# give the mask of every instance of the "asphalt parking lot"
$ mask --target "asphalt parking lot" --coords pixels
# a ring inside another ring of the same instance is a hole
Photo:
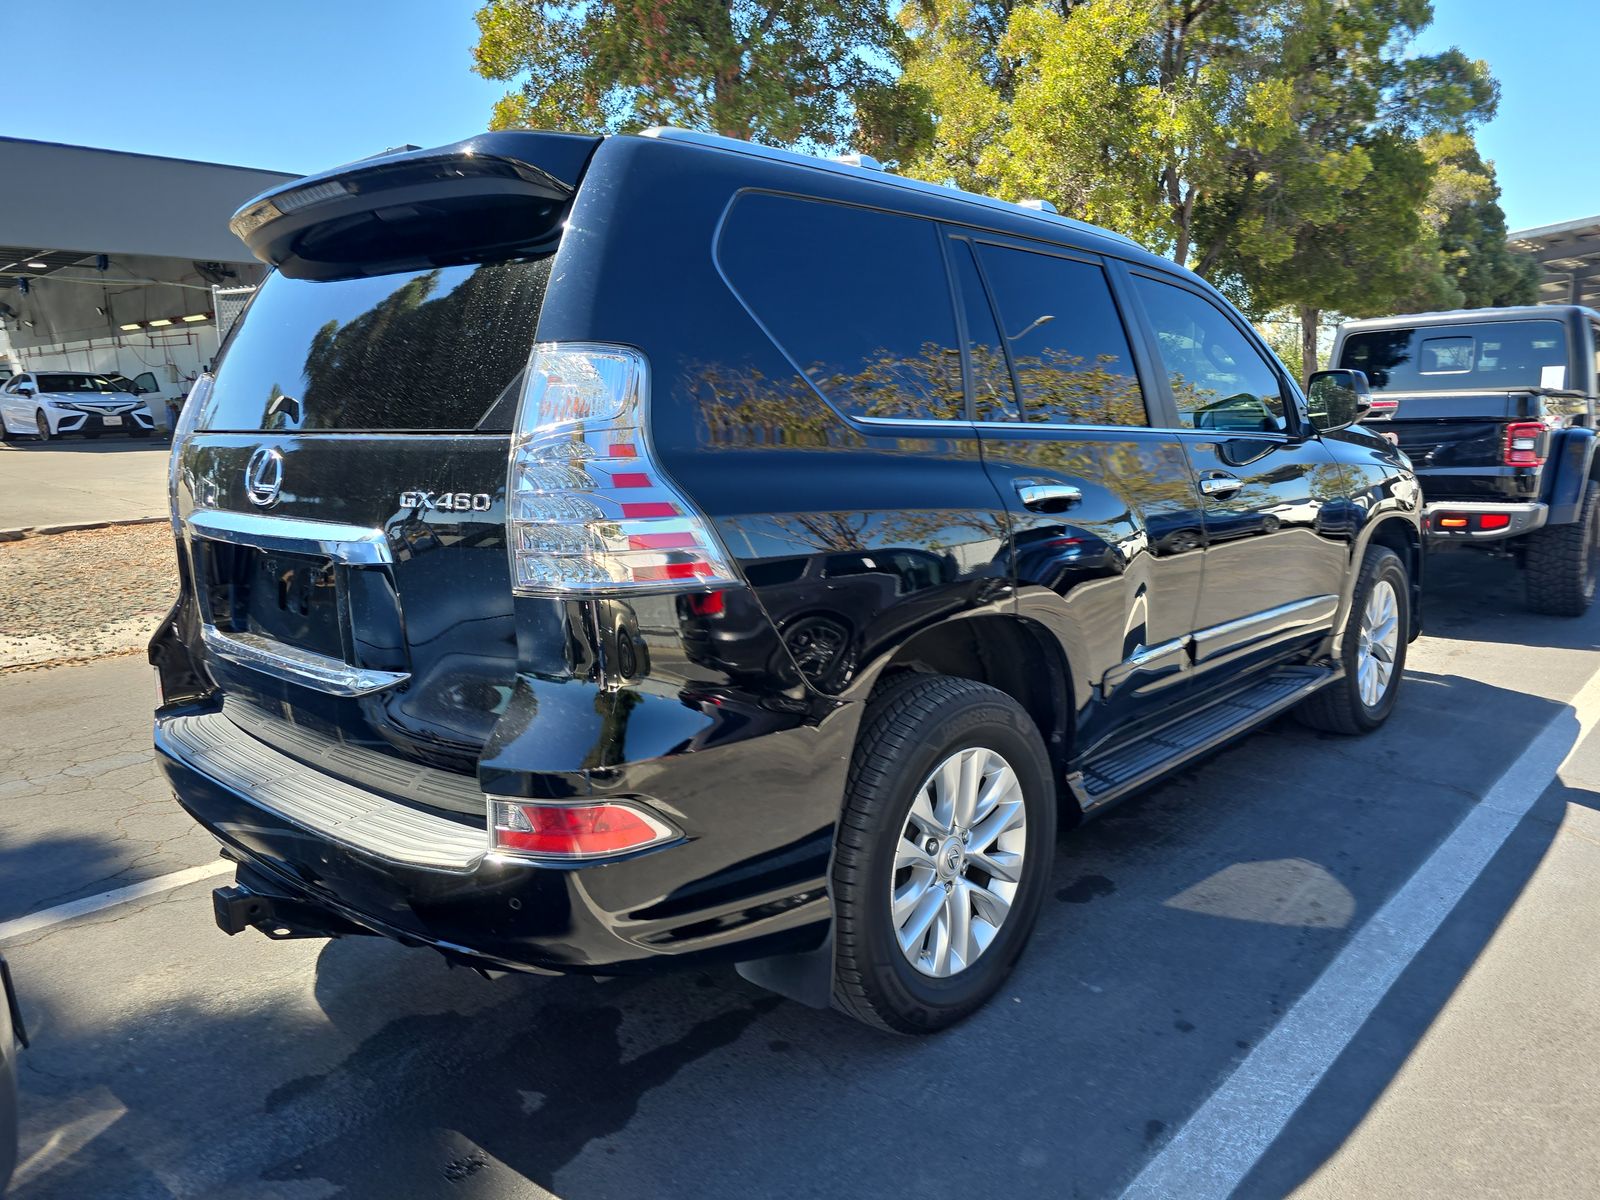
[[[167,467],[169,444],[163,430],[153,436],[141,439],[108,433],[95,441],[73,436],[44,443],[21,436],[0,444],[0,530],[156,518],[167,513]]]
[[[1596,940],[1600,940],[1600,744],[1582,739],[1585,686],[1600,665],[1600,609],[1576,622],[1524,615],[1515,578],[1497,563],[1438,561],[1399,710],[1379,735],[1348,741],[1281,722],[1061,840],[1049,906],[1007,990],[974,1019],[933,1040],[894,1039],[763,993],[726,970],[630,980],[504,978],[493,983],[377,939],[277,942],[215,930],[205,878],[71,920],[29,928],[22,919],[100,893],[215,863],[214,850],[164,794],[148,750],[149,670],[137,656],[0,677],[0,945],[18,976],[34,1046],[22,1056],[23,1140],[18,1200],[479,1197],[1016,1196],[1201,1195],[1185,1173],[1232,1156],[1242,1196],[1591,1196],[1600,1171]],[[1401,955],[1370,1011],[1339,1004],[1372,984],[1359,955],[1384,939],[1397,904],[1432,887],[1442,924]],[[1450,876],[1447,851],[1474,819],[1507,811],[1510,835],[1489,844],[1482,874]],[[1531,750],[1576,748],[1555,784],[1521,770]],[[1471,880],[1458,905],[1437,899]]]

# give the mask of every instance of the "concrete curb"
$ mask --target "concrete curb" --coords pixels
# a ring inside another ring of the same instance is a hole
[[[171,520],[166,516],[151,517],[93,522],[72,523],[7,529],[0,529],[0,543],[18,541],[28,538],[70,532],[159,523]]]

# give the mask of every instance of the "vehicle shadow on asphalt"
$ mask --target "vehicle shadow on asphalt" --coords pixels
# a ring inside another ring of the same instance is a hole
[[[1600,626],[1591,620],[1532,615],[1526,603],[1523,574],[1514,562],[1468,553],[1442,553],[1430,557],[1427,567],[1427,591],[1423,609],[1425,633],[1433,636],[1466,638],[1470,641],[1564,649],[1600,649]]]
[[[0,828],[0,924],[128,882],[129,865],[113,844],[95,836],[46,836],[18,840]],[[61,864],[71,864],[71,886],[61,890]],[[1,796],[0,805],[7,803]]]

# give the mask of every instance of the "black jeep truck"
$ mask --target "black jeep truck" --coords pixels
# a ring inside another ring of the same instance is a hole
[[[962,1017],[992,994],[1024,947],[1049,884],[1055,833],[1291,708],[1321,730],[1374,730],[1393,709],[1418,621],[1421,491],[1397,449],[1351,426],[1365,411],[1358,375],[1324,372],[1309,403],[1247,322],[1206,282],[1120,237],[1047,211],[723,138],[661,130],[609,138],[512,131],[356,163],[258,197],[232,225],[272,273],[195,389],[174,438],[171,481],[181,597],[150,645],[162,689],[155,746],[179,799],[238,863],[237,881],[213,896],[219,925],[279,937],[377,932],[482,969],[620,974],[721,959],[766,985],[895,1031],[928,1032]]]
[[[1337,366],[1366,373],[1373,401],[1370,428],[1391,432],[1410,459],[1425,491],[1424,527],[1430,549],[1470,548],[1512,555],[1523,569],[1527,602],[1534,611],[1561,616],[1582,616],[1594,599],[1600,564],[1600,467],[1595,454],[1597,357],[1600,353],[1600,312],[1577,306],[1532,306],[1443,312],[1347,322],[1338,333],[1332,359]]]

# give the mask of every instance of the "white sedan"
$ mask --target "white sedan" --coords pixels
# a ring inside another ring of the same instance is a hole
[[[30,434],[44,440],[67,434],[81,434],[92,439],[107,431],[126,432],[135,437],[148,437],[156,424],[144,399],[122,389],[102,374],[70,372],[38,372],[18,374],[0,386],[0,435]]]

